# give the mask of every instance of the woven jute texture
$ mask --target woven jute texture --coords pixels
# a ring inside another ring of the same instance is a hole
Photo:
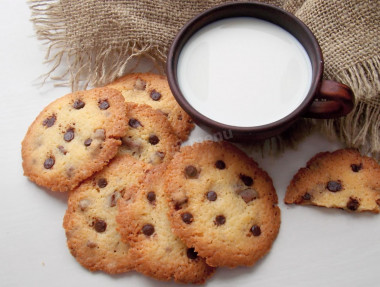
[[[46,76],[70,84],[73,90],[83,89],[89,86],[101,86],[130,71],[133,62],[140,57],[147,57],[153,60],[159,69],[164,66],[169,47],[176,34],[185,22],[204,10],[220,4],[234,1],[212,0],[202,1],[180,0],[142,0],[138,1],[116,0],[99,1],[95,0],[29,0],[37,37],[46,43],[48,48],[46,58],[52,68]],[[279,147],[284,142],[291,142],[308,131],[312,127],[317,127],[327,135],[338,137],[346,146],[359,148],[366,153],[371,152],[377,159],[380,154],[380,8],[380,0],[265,0],[260,2],[275,5],[296,15],[313,31],[321,46],[325,62],[325,78],[337,80],[348,85],[353,89],[356,99],[354,110],[348,116],[333,120],[304,120],[280,138],[272,139]]]

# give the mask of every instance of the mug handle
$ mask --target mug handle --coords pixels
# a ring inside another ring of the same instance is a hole
[[[351,88],[346,85],[330,80],[322,80],[319,92],[315,97],[313,102],[309,107],[304,117],[313,118],[325,119],[334,118],[340,117],[346,115],[353,109],[354,103],[354,96]]]

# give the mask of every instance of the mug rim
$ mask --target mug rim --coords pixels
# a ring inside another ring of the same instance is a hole
[[[278,7],[268,4],[256,2],[233,2],[219,5],[206,10],[189,20],[179,31],[175,37],[170,47],[167,60],[166,71],[169,85],[174,97],[178,103],[196,122],[200,122],[204,125],[215,130],[229,130],[243,134],[250,134],[264,132],[269,133],[289,124],[304,114],[313,101],[316,94],[320,87],[322,79],[324,65],[322,53],[321,49],[316,38],[309,28],[299,19],[292,14]],[[219,20],[235,17],[250,17],[265,20],[277,25],[284,29],[294,36],[302,45],[305,49],[311,62],[312,68],[311,84],[307,94],[299,106],[285,117],[270,123],[262,125],[244,127],[225,124],[212,119],[201,113],[190,104],[182,93],[178,82],[177,71],[178,60],[184,46],[195,33],[204,27]],[[285,21],[289,25],[294,25],[294,31],[290,31],[288,27],[284,27],[281,21]],[[305,36],[302,40],[299,35],[295,35],[295,31]],[[282,16],[276,17],[272,15]]]

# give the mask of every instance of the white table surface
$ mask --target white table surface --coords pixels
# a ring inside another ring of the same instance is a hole
[[[54,193],[37,186],[24,177],[21,164],[21,142],[29,126],[38,114],[48,103],[69,92],[69,88],[56,88],[51,80],[41,87],[39,76],[48,71],[49,65],[43,64],[46,47],[36,39],[30,19],[30,11],[25,1],[0,0],[0,30],[1,34],[0,57],[1,110],[0,117],[1,140],[0,145],[1,190],[0,209],[0,286],[108,286],[175,286],[175,283],[160,282],[143,276],[135,272],[115,276],[111,276],[100,272],[92,273],[81,267],[68,251],[62,221],[66,208],[67,194]],[[278,194],[282,213],[282,223],[279,235],[270,253],[254,267],[230,269],[220,268],[208,282],[207,286],[366,286],[380,286],[380,215],[365,214],[352,214],[338,210],[329,210],[315,207],[285,206],[283,200],[286,188],[293,175],[312,156],[319,151],[334,150],[340,147],[339,143],[331,142],[319,135],[312,135],[302,142],[296,150],[288,150],[278,157],[262,157],[257,154],[253,154],[254,159],[272,176]],[[197,128],[192,134],[191,139],[199,139],[206,134]]]

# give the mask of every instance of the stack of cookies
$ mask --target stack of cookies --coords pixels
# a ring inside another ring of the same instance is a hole
[[[202,283],[213,274],[217,267],[252,266],[269,251],[280,229],[280,213],[277,196],[271,178],[248,156],[230,143],[206,141],[189,146],[181,147],[182,142],[186,140],[194,126],[188,115],[179,107],[171,93],[165,77],[152,74],[130,74],[105,87],[72,93],[56,100],[45,108],[31,125],[22,143],[23,173],[34,182],[53,191],[69,192],[68,207],[63,221],[69,250],[79,263],[89,270],[115,274],[134,270],[160,280],[173,280],[183,283]],[[373,158],[363,156],[351,148],[317,154],[292,179],[285,196],[285,203],[319,206],[342,209],[352,212],[380,212],[380,166]]]
[[[56,100],[45,108],[31,125],[22,143],[22,151],[24,174],[37,184],[54,191],[69,193],[67,210],[63,224],[66,231],[68,249],[81,265],[92,271],[100,270],[112,274],[135,270],[160,280],[173,280],[183,283],[201,283],[211,276],[218,266],[251,266],[268,252],[279,231],[280,221],[280,211],[277,205],[277,196],[270,178],[252,159],[232,145],[225,142],[205,142],[181,148],[181,143],[186,140],[194,126],[188,115],[179,107],[171,93],[165,77],[152,74],[130,74],[105,87],[72,93]]]

